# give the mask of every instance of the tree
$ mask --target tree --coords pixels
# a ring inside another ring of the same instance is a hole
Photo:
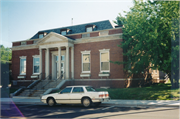
[[[123,48],[124,53],[123,54],[128,60],[121,62],[114,62],[120,64],[125,64],[125,70],[128,70],[130,73],[130,75],[147,73],[149,68],[156,69],[164,72],[169,75],[173,87],[178,89],[179,72],[178,74],[179,67],[179,63],[175,65],[173,62],[178,60],[179,50],[179,44],[176,43],[172,46],[171,40],[177,42],[179,36],[178,31],[179,26],[177,27],[173,27],[174,19],[179,18],[179,2],[175,1],[144,1],[146,2],[134,0],[134,5],[126,15],[124,18],[120,13],[115,22],[119,25],[123,24],[123,40],[119,46]],[[174,69],[173,74],[176,77],[172,77],[172,68]],[[176,26],[178,24],[176,19]]]
[[[10,61],[12,57],[12,52],[10,48],[6,48],[2,45],[0,45],[0,50],[1,56],[0,60],[1,58],[1,63],[5,63]]]

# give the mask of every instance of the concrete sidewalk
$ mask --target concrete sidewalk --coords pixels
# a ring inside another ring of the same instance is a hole
[[[180,101],[168,100],[111,100],[108,102],[104,102],[103,101],[102,106],[114,106],[125,107],[129,107],[146,106],[155,106],[172,107],[179,107],[180,105]],[[14,102],[16,104],[45,104],[40,101],[40,97],[14,97],[12,98],[0,98],[0,100],[1,104],[6,103],[12,103]]]

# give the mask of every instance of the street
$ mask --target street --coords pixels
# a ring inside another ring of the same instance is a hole
[[[86,108],[80,105],[57,105],[53,107],[50,107],[46,105],[39,104],[16,104],[12,103],[10,104],[1,104],[1,118],[10,118],[14,117],[18,118],[22,117],[29,118],[67,118],[86,119],[104,118],[123,119],[179,119],[179,108],[177,107],[127,107],[107,106],[102,105],[98,107],[93,106],[89,108]]]

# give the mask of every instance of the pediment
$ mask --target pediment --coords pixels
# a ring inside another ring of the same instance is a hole
[[[38,44],[43,44],[52,43],[63,42],[67,42],[70,40],[68,38],[59,34],[52,32],[50,33],[39,41]]]

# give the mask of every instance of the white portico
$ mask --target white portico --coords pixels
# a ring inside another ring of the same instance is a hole
[[[57,78],[64,79],[68,79],[72,78],[73,80],[74,78],[74,41],[66,37],[56,33],[52,32],[46,36],[44,37],[39,41],[37,43],[39,47],[40,61],[40,73],[45,73],[45,77],[49,76],[50,74],[52,75],[52,79],[59,79]],[[71,52],[71,66],[72,67],[69,67],[70,60],[69,56]],[[43,62],[44,64],[45,66],[45,72],[43,72]],[[43,51],[45,51],[45,54],[43,58],[43,56]],[[45,62],[42,61],[44,60],[42,59],[45,58]],[[70,68],[72,69],[71,70],[71,72],[70,72]],[[50,72],[50,68],[52,68],[51,70]],[[70,75],[70,74],[71,73],[71,78]]]

